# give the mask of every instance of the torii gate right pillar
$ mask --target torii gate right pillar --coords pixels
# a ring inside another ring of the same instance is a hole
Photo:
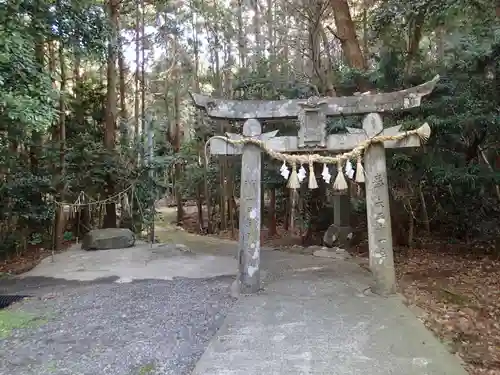
[[[383,296],[396,293],[396,280],[394,262],[389,198],[385,149],[383,143],[373,143],[367,149],[364,156],[365,181],[366,195],[369,253],[370,268],[374,276],[375,284],[372,291]],[[373,137],[383,131],[383,123],[380,115],[376,113],[369,113],[363,121],[363,128],[368,137]]]

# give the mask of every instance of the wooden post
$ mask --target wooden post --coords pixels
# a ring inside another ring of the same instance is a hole
[[[396,284],[391,227],[391,221],[388,188],[385,149],[383,143],[374,143],[369,146],[365,153],[364,160],[364,167],[366,175],[366,195],[370,269],[374,275],[375,283],[373,290],[375,293],[384,295],[396,293]],[[376,113],[370,113],[363,119],[363,128],[368,137],[374,137],[383,131],[383,124],[380,115]]]
[[[243,145],[242,159],[240,199],[239,258],[239,272],[238,277],[240,292],[244,294],[247,293],[257,293],[260,289],[260,236],[261,214],[261,150],[256,145]],[[250,119],[244,123],[243,130],[243,136],[250,137],[257,137],[261,136],[261,126],[258,120]]]

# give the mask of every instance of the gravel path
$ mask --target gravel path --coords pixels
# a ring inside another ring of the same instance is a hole
[[[19,375],[176,375],[189,374],[204,351],[210,339],[221,325],[228,310],[234,302],[228,295],[228,287],[232,280],[231,276],[205,280],[186,279],[170,281],[146,280],[125,284],[106,282],[65,285],[61,288],[53,287],[53,293],[12,305],[11,310],[32,313],[44,320],[31,327],[16,330],[7,338],[0,341],[0,374]]]

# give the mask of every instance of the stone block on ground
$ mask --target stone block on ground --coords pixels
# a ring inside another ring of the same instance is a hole
[[[130,229],[122,228],[107,228],[105,229],[97,229],[89,231],[84,237],[82,241],[81,248],[84,250],[105,250],[133,247],[135,243],[135,234]]]
[[[349,226],[341,226],[334,224],[332,224],[325,233],[323,237],[323,244],[328,247],[337,247],[346,248],[351,246],[353,239],[354,233],[353,229]]]
[[[350,254],[345,250],[341,248],[337,247],[330,248],[322,247],[324,248],[319,248],[314,250],[313,252],[313,256],[325,258],[331,258],[341,260],[346,260],[351,258]]]

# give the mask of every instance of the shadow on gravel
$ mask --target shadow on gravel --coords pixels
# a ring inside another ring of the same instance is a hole
[[[48,291],[53,291],[54,289],[67,288],[74,288],[82,286],[106,284],[108,283],[112,283],[118,279],[118,277],[110,277],[102,278],[91,281],[78,281],[44,277],[26,277],[22,278],[16,277],[8,277],[0,279],[0,294],[22,294],[37,295],[45,293]]]

